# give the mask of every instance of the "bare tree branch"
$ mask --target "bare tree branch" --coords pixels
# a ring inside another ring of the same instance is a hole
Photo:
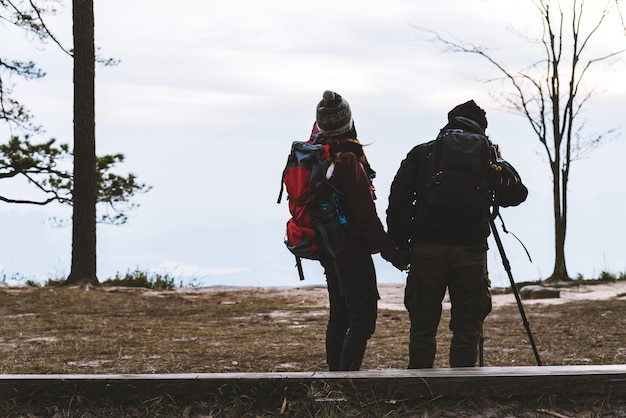
[[[46,24],[41,11],[34,3],[33,0],[29,0],[29,4],[30,4],[40,23],[43,30],[49,39],[50,39],[65,53],[70,56],[73,56],[72,52],[63,46],[62,44],[56,37],[49,29]]]

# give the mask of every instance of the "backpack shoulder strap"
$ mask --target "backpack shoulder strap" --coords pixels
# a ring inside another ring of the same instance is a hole
[[[420,175],[423,177],[420,182],[423,186],[428,187],[436,180],[435,178],[442,167],[444,162],[444,148],[443,139],[446,134],[446,132],[443,128],[435,139],[421,145],[425,148],[422,154],[422,159],[421,164],[423,164],[419,171]]]
[[[284,190],[284,183],[285,175],[289,167],[290,160],[291,158],[291,154],[287,157],[287,161],[283,170],[281,178],[281,182],[280,189],[277,201],[277,204],[280,204],[281,202]]]
[[[329,145],[317,144],[310,141],[292,141],[291,151],[288,156],[287,161],[282,173],[281,180],[281,185],[277,203],[281,202],[285,184],[285,176],[290,169],[301,164],[309,168],[312,173],[312,178],[317,179],[317,184],[313,185],[316,188],[321,186],[326,181],[326,170],[330,164],[329,155]]]

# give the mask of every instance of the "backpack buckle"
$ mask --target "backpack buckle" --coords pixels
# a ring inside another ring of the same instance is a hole
[[[434,185],[438,185],[441,184],[443,178],[444,172],[442,171],[438,171],[432,178],[432,182]]]

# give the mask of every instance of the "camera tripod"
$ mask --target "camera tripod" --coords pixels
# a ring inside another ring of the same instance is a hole
[[[504,268],[506,270],[517,304],[518,308],[536,360],[538,366],[542,366],[538,351],[531,332],[529,323],[525,314],[519,293],[512,274],[510,264],[503,247],[503,245],[494,222],[496,217],[500,216],[498,207],[494,206],[488,217],[491,230],[499,250]],[[482,368],[484,362],[483,342],[484,343],[482,328],[481,330],[479,353],[479,363]],[[503,229],[506,231],[503,222]]]

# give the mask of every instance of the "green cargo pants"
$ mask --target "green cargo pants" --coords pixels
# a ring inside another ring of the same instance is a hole
[[[451,318],[449,327],[453,334],[450,346],[449,361],[451,367],[476,367],[478,355],[478,347],[483,321],[490,312],[492,307],[487,265],[487,245],[470,246],[422,243],[416,243],[412,245],[411,265],[406,284],[404,301],[410,317],[409,368],[432,368],[436,351],[436,336],[442,310],[442,303],[447,288],[451,302]]]

